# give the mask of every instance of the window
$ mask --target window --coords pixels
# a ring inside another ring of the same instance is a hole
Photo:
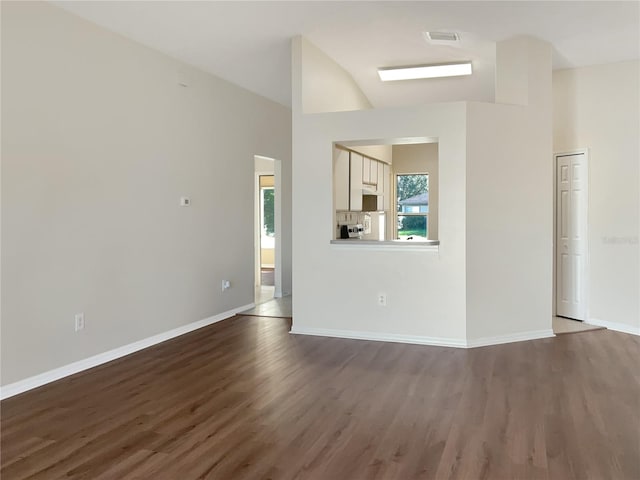
[[[261,232],[262,248],[273,248],[275,240],[274,202],[274,187],[261,187],[260,192]]]
[[[402,240],[424,240],[428,238],[429,191],[429,178],[428,174],[398,174],[396,177],[396,196],[397,200],[395,209],[396,215],[396,238]]]

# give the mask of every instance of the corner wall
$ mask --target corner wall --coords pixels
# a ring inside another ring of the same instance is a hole
[[[300,97],[295,99],[301,106],[303,112],[308,114],[315,113],[367,109],[371,108],[370,102],[353,79],[350,74],[314,45],[303,37],[298,37],[293,40],[293,49],[301,51],[299,56],[301,60],[300,69],[302,82],[299,84],[301,93]]]
[[[464,103],[440,104],[398,109],[381,109],[305,114],[296,105],[300,106],[305,78],[303,74],[304,55],[299,39],[294,39],[292,52],[293,86],[293,224],[293,271],[294,287],[292,332],[322,335],[456,345],[465,345],[465,195],[466,109]],[[332,148],[335,141],[351,142],[384,139],[389,140],[407,137],[437,137],[439,142],[440,219],[439,226],[440,247],[434,251],[411,251],[393,246],[376,250],[344,247],[330,244],[333,234]],[[377,306],[378,293],[387,293],[388,306]]]
[[[295,116],[293,151],[294,159],[293,177],[294,265],[293,331],[298,333],[325,332],[340,336],[339,332],[359,332],[408,336],[417,341],[427,338],[444,342],[463,344],[465,337],[465,151],[466,147],[465,104],[457,103],[412,108]],[[332,142],[365,139],[419,137],[438,136],[440,161],[439,170],[439,238],[441,242],[438,251],[407,251],[399,244],[375,251],[331,245],[332,231]],[[381,291],[388,295],[388,307],[377,306],[377,296]]]
[[[293,97],[294,261],[295,288],[293,333],[463,346],[476,346],[552,336],[553,184],[551,129],[551,50],[548,44],[529,38],[518,38],[498,44],[496,97],[504,104],[464,103],[435,104],[408,108],[365,110],[350,112],[304,114],[299,108],[303,82],[301,48],[293,48]],[[355,142],[378,139],[377,143],[411,137],[435,137],[439,142],[439,245],[437,251],[409,251],[391,246],[332,245],[332,141]],[[386,293],[389,305],[380,308],[375,302],[379,293]]]
[[[553,75],[554,115],[553,119],[554,151],[559,152],[589,148],[588,262],[590,272],[588,286],[588,321],[603,323],[609,327],[640,334],[640,250],[639,246],[640,224],[640,61],[633,61],[557,71]]]
[[[32,2],[2,3],[2,385],[7,384],[213,316],[253,302],[253,214],[254,154],[277,158],[283,161],[283,182],[290,181],[291,116],[288,109],[97,26],[49,4]],[[74,313],[85,312],[86,328],[74,333]],[[179,196],[190,196],[192,204],[188,209],[178,205]],[[231,279],[232,289],[221,294],[221,279]],[[291,204],[289,199],[282,212],[285,220]]]
[[[551,137],[551,50],[548,44],[537,40],[521,37],[499,43],[497,49],[497,77],[496,99],[504,104],[469,103],[467,122],[467,255],[467,328],[469,344],[493,343],[498,339],[520,339],[552,335],[553,195],[553,179]]]

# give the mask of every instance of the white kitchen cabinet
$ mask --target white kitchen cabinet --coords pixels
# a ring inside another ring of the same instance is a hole
[[[378,184],[379,174],[378,176],[380,162],[376,160],[371,160],[370,163],[370,180],[371,184],[378,185]],[[378,191],[379,187],[375,189]]]
[[[365,209],[369,211],[381,211],[389,209],[390,189],[390,166],[383,162],[363,156],[359,153],[336,149],[334,156],[334,203],[336,211],[344,211],[359,212]],[[367,203],[363,204],[363,190],[372,193],[365,196]],[[375,191],[375,197],[370,195]]]
[[[378,188],[377,186],[377,191],[383,194],[385,193],[385,176],[384,169],[387,164],[383,162],[379,161],[378,163],[377,161],[377,177],[378,183],[377,181]]]
[[[350,165],[351,179],[350,192],[349,211],[362,211],[362,191],[363,187],[362,183],[363,171],[363,163],[364,157],[361,155],[354,152],[350,152]]]
[[[336,149],[334,168],[334,200],[335,210],[349,210],[349,198],[350,194],[349,175],[350,171],[349,160],[349,152],[344,150]]]
[[[371,183],[370,175],[371,167],[372,160],[366,157],[363,157],[362,170],[362,182],[363,184],[367,184]]]

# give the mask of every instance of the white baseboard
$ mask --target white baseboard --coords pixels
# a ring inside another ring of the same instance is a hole
[[[494,345],[531,340],[554,337],[555,335],[552,329],[543,329],[545,330],[540,330],[524,332],[514,334],[510,334],[491,337],[485,337],[467,340],[466,344],[467,348],[471,348]]]
[[[231,317],[238,313],[255,307],[254,302],[204,319],[181,326],[176,328],[102,353],[16,382],[0,387],[0,399],[5,399],[65,377],[97,366],[171,339]]]
[[[589,318],[585,323],[592,325],[605,327],[605,328],[616,331],[636,335],[640,335],[640,327],[634,327],[630,325],[612,322],[602,320],[594,318]]]
[[[458,347],[465,348],[465,341],[461,339],[440,337],[433,337],[415,336],[386,333],[368,332],[318,328],[296,327],[294,323],[290,332],[292,334],[319,336],[341,338],[378,341],[427,345],[437,346]]]
[[[297,334],[341,338],[391,342],[463,348],[471,348],[537,339],[555,337],[552,329],[543,330],[470,340],[453,338],[416,336],[396,334],[329,329],[298,327],[294,324],[290,332],[290,334]]]

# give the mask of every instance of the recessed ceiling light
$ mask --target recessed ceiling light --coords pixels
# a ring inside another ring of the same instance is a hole
[[[420,79],[442,77],[460,76],[472,74],[472,70],[471,61],[466,62],[417,66],[401,67],[379,68],[378,73],[381,81],[390,81],[403,80]]]

